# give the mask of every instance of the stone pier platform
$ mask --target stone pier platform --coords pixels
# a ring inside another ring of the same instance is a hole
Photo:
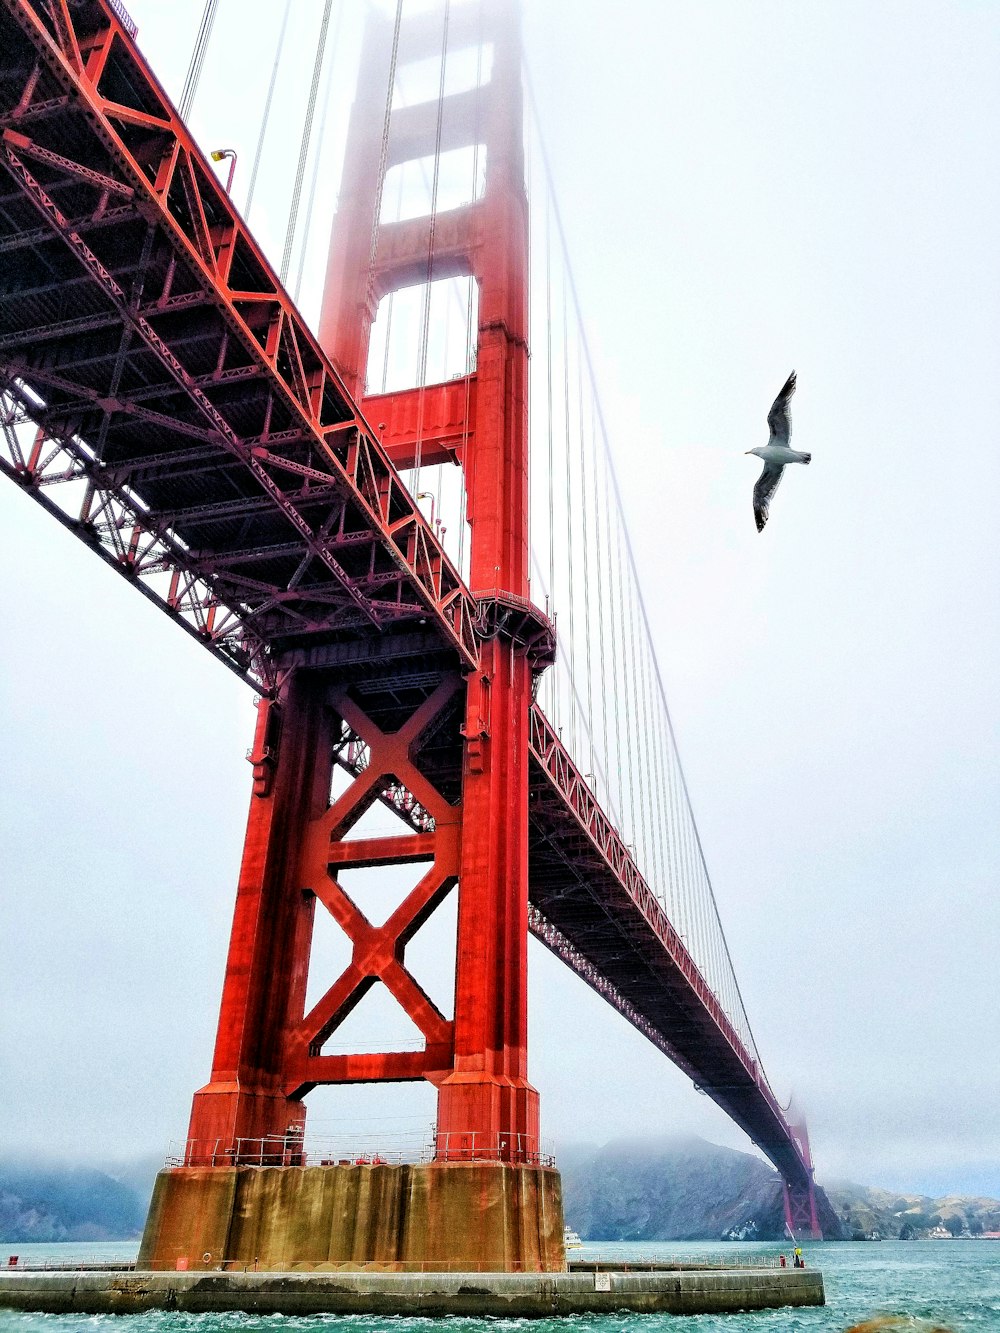
[[[767,1268],[651,1268],[644,1270],[574,1269],[568,1272],[535,1273],[324,1271],[299,1272],[51,1271],[0,1272],[0,1308],[49,1313],[137,1313],[152,1310],[195,1312],[234,1311],[263,1314],[302,1315],[319,1313],[445,1316],[504,1316],[535,1317],[620,1311],[696,1314],[825,1304],[822,1276],[818,1270]]]

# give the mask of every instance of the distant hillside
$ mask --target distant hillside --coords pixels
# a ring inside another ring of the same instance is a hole
[[[559,1153],[566,1220],[584,1239],[640,1241],[722,1239],[780,1240],[786,1236],[781,1181],[774,1169],[755,1156],[723,1148],[695,1137],[619,1140],[597,1149],[568,1146]],[[832,1240],[841,1236],[840,1221],[821,1190],[818,1197],[824,1234]]]
[[[149,1193],[129,1181],[117,1179],[103,1171],[87,1168],[32,1164],[27,1161],[0,1161],[0,1243],[119,1240],[135,1238],[142,1230]]]
[[[900,1194],[844,1182],[835,1182],[827,1186],[828,1197],[840,1219],[846,1238],[922,1239],[932,1232],[945,1231],[955,1236],[971,1236],[1000,1231],[1000,1199],[951,1195],[937,1198],[913,1194]]]
[[[646,1241],[743,1239],[780,1240],[785,1238],[781,1183],[775,1171],[760,1158],[689,1137],[620,1140],[603,1145],[565,1144],[558,1151],[567,1221],[584,1239]],[[159,1158],[144,1158],[99,1169],[0,1159],[0,1243],[131,1240],[140,1234]],[[838,1181],[817,1193],[822,1225],[826,1238],[924,1238],[937,1227],[958,1236],[1000,1231],[1000,1200],[951,1196],[934,1199],[919,1195],[903,1195]]]

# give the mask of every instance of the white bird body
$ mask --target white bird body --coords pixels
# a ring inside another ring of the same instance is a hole
[[[768,445],[756,448],[748,452],[760,458],[766,462],[783,466],[789,463],[808,463],[811,459],[811,454],[796,451],[786,446]]]
[[[764,468],[754,488],[753,497],[754,515],[758,532],[762,531],[767,521],[770,502],[783,474],[784,467],[791,463],[809,464],[811,460],[811,454],[792,450],[788,443],[791,433],[789,402],[796,388],[796,372],[792,371],[771,407],[768,417],[770,437],[767,445],[752,449],[745,452],[763,459]]]

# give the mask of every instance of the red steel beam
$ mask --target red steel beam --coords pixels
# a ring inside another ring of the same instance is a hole
[[[67,312],[57,325],[0,328],[0,368],[23,411],[41,421],[49,396],[34,351],[43,341],[56,344],[62,356],[82,334],[106,328],[128,330],[117,372],[140,355],[157,367],[158,392],[186,405],[179,431],[202,430],[243,469],[247,483],[268,497],[314,564],[326,565],[361,618],[374,631],[401,620],[424,619],[471,666],[478,660],[474,602],[386,455],[137,50],[116,11],[103,0],[53,8],[37,0],[0,0],[5,35],[0,63],[16,92],[11,106],[0,106],[0,162],[22,198],[31,203],[40,222],[0,240],[18,252],[50,256],[53,241],[61,242],[75,257],[79,282],[69,282],[62,265],[57,280],[64,303],[78,290],[91,304],[86,313]],[[259,451],[217,403],[217,389],[225,383],[225,340],[241,350],[240,374],[254,377],[286,418],[291,417],[312,470],[347,497],[387,572],[394,572],[392,596],[369,596],[364,573],[354,574],[340,559],[336,544],[303,515],[282,479],[294,460]],[[92,247],[92,229],[134,227],[137,221],[154,231],[153,248],[168,247],[173,257],[156,302],[136,301],[122,278]],[[208,381],[186,369],[183,345],[164,323],[172,311],[198,311],[213,316],[221,343],[218,372]],[[134,403],[125,391],[104,405],[112,433],[153,394],[143,387]],[[75,376],[88,362],[67,358],[66,391],[86,400],[89,385]],[[75,474],[93,470],[84,439],[76,440]],[[232,599],[228,611],[255,637],[246,606]],[[116,477],[94,478],[127,505]],[[79,191],[91,192],[92,211],[81,223]],[[260,687],[273,688],[274,670],[250,677]],[[16,478],[37,498],[36,479],[19,471]],[[256,650],[240,661],[262,661]],[[170,413],[155,418],[167,430]]]

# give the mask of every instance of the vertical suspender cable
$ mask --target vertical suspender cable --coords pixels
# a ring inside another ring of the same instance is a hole
[[[382,394],[387,391],[392,346],[391,341],[395,291],[388,292],[385,302],[386,313],[381,390]],[[404,180],[401,170],[398,174],[398,182],[396,208],[396,222],[400,218],[402,207],[403,188]]]
[[[648,750],[651,756],[651,770],[649,779],[651,790],[652,831],[655,861],[657,865],[657,895],[666,908],[669,901],[669,873],[667,865],[664,836],[666,820],[664,783],[662,769],[662,752],[657,740],[659,716],[658,702],[652,691],[650,671],[647,697],[649,708],[649,720],[647,728]]]
[[[622,544],[621,538],[622,528],[621,518],[619,513],[615,529],[618,589],[617,604],[621,631],[619,664],[624,665],[628,651],[628,642],[625,625],[625,587],[623,575]],[[630,820],[631,824],[629,841],[635,844],[637,824],[635,809],[634,766],[631,762],[631,755],[633,751],[633,742],[628,682],[625,681],[624,702],[625,726],[627,747],[630,761],[627,766]]]
[[[682,767],[677,758],[676,763],[682,798],[690,826],[696,860],[700,862],[712,901],[712,911],[718,913],[697,828],[694,822],[693,809]],[[654,656],[653,664],[658,692],[663,703],[670,740],[676,759],[677,754],[676,741],[659,665]],[[652,637],[644,598],[637,584],[640,617],[647,636]],[[606,451],[609,473],[620,512],[621,498],[613,463]],[[544,144],[539,135],[542,159],[551,195],[552,191],[552,175]],[[553,209],[556,226],[565,251],[565,236],[558,206],[553,197]],[[580,332],[589,375],[593,378],[593,365],[585,332]],[[580,305],[572,272],[567,270],[569,283],[578,317],[580,313]],[[744,1001],[734,974],[734,979],[743,1020],[747,1022]],[[631,568],[635,570],[634,553],[626,531],[625,540]],[[598,412],[601,417],[602,434],[607,448],[607,433],[598,402]],[[535,105],[530,80],[527,86],[533,109]],[[750,1034],[751,1049],[756,1051]]]
[[[582,360],[578,347],[577,352],[578,421],[580,448],[580,484],[581,498],[584,625],[587,719],[587,728],[590,741],[590,771],[595,772],[592,665],[592,635],[590,601],[589,538],[586,452],[586,434],[584,421],[583,381]]]
[[[244,206],[244,215],[248,216],[253,197],[270,115],[271,106],[284,45],[291,6],[291,0],[286,0],[278,41],[263,110],[251,171],[246,200]]]
[[[674,786],[671,775],[671,756],[664,728],[664,716],[661,708],[657,717],[657,749],[662,761],[664,773],[664,809],[666,818],[665,841],[671,891],[670,898],[672,916],[681,933],[686,936],[687,931],[683,892],[678,863]]]
[[[681,856],[677,866],[679,885],[694,911],[688,923],[689,946],[704,971],[714,962],[720,985],[733,997],[730,1016],[754,1058],[759,1059],[711,883],[684,774],[678,756],[674,731],[659,666],[654,653],[650,651],[649,664],[661,706],[659,719],[666,729],[665,742],[668,777],[665,808],[675,811],[677,820],[673,851]],[[624,643],[624,609],[622,603],[622,502],[600,406],[595,396],[594,403],[600,422],[606,473],[617,504],[619,521],[616,532],[620,616]],[[624,536],[630,574],[634,582],[640,623],[651,646],[652,640],[648,611],[638,582],[632,545],[626,530]],[[552,196],[552,177],[544,145],[540,140],[541,155],[558,232],[565,252],[565,237],[557,204]],[[619,780],[622,784],[621,731],[618,721],[618,691],[614,691]],[[593,367],[589,347],[581,326],[581,342],[588,372],[593,385]],[[580,307],[573,274],[567,267],[567,277],[579,323]],[[634,773],[629,767],[630,799],[634,820]],[[631,738],[629,696],[625,690],[626,726]],[[537,124],[537,112],[529,79],[528,91]],[[548,209],[546,217],[547,250],[549,245]],[[610,551],[610,503],[607,521]],[[670,772],[676,773],[676,782],[670,779]]]
[[[549,599],[548,612],[554,623],[557,612],[556,601],[555,534],[554,509],[554,442],[553,397],[552,296],[550,205],[550,193],[547,191],[545,215],[545,276],[546,298],[546,366],[547,458],[548,542],[548,589]],[[557,676],[552,670],[552,707],[551,722],[558,728],[559,718]]]
[[[577,708],[573,697],[576,681],[576,634],[575,629],[573,510],[570,439],[571,435],[570,423],[569,358],[568,319],[565,285],[563,283],[562,304],[562,353],[563,371],[564,457],[566,522],[567,588],[569,658],[568,667],[571,686],[570,711],[569,715],[571,752],[576,753],[577,725]]]
[[[206,53],[216,16],[219,0],[206,0],[202,16],[178,105],[178,110],[183,121],[188,120],[198,88]]]
[[[414,494],[420,489],[420,476],[422,456],[422,441],[425,409],[427,369],[437,212],[444,105],[446,81],[450,4],[450,0],[445,0],[444,9],[441,61],[437,108],[436,129],[426,272],[422,316],[422,328],[418,380],[419,394],[413,481]]]
[[[596,438],[596,414],[591,393],[591,439],[594,449],[595,542],[595,561],[597,573],[598,641],[599,678],[601,683],[601,711],[603,758],[606,770],[610,775],[611,761],[608,734],[608,703],[609,683],[607,675],[605,645],[605,617],[604,560],[602,554],[601,525],[601,481],[598,469]],[[607,799],[611,804],[610,779],[608,779]]]
[[[654,850],[658,871],[658,882],[661,899],[666,905],[668,898],[669,873],[667,868],[664,836],[665,826],[664,788],[661,762],[663,757],[655,738],[659,713],[658,702],[652,690],[652,669],[648,679],[649,727],[649,750],[652,757],[652,769],[650,777]]]
[[[370,244],[366,293],[366,306],[370,308],[374,294],[375,272],[381,211],[388,154],[393,98],[395,86],[403,7],[403,0],[397,0],[389,68],[383,125]]]
[[[655,868],[650,847],[652,778],[648,747],[649,739],[645,680],[646,642],[634,640],[636,659],[637,716],[639,720],[639,732],[637,739],[636,763],[640,770],[640,807],[642,811],[643,835],[646,861],[645,868],[648,881],[655,885]]]
[[[297,224],[300,200],[307,162],[319,86],[325,56],[327,36],[332,5],[332,0],[325,0],[314,61],[305,117],[301,139],[295,179],[293,187],[283,253],[279,273],[282,283],[286,280],[289,269]]]
[[[611,622],[609,631],[611,640],[613,671],[619,658],[615,652],[615,609],[620,601],[615,599],[613,590],[614,574],[612,547],[610,491],[608,472],[608,458],[606,450],[603,456],[605,484],[608,584],[608,594],[611,611]],[[613,683],[614,711],[614,729],[616,752],[616,766],[619,807],[624,817],[625,795],[622,759],[622,732],[620,712],[620,692],[617,676]]]
[[[395,292],[390,292],[386,300],[386,320],[385,339],[381,385],[381,393],[387,392],[390,359],[392,324],[392,318]]]
[[[335,83],[334,72],[335,64],[332,60],[328,68],[323,108],[320,120],[320,129],[314,161],[306,210],[305,231],[300,251],[299,260],[294,289],[295,300],[299,299],[310,236],[313,210],[323,155],[324,141],[327,129],[332,92]],[[341,0],[331,43],[331,48],[334,55],[337,51],[346,0]]]
[[[648,815],[647,834],[648,879],[656,891],[662,892],[662,872],[659,865],[654,802],[656,794],[655,769],[650,745],[652,717],[647,678],[646,661],[651,652],[647,641],[642,641],[639,651],[640,671],[640,690],[642,705],[642,757],[645,771],[643,785],[646,809]]]
[[[646,844],[646,818],[644,794],[645,783],[642,768],[642,754],[640,705],[641,701],[640,692],[639,656],[636,649],[635,614],[636,587],[630,566],[628,584],[629,634],[627,647],[622,651],[627,653],[631,671],[633,699],[631,714],[634,727],[630,748],[630,773],[634,784],[638,786],[638,821],[634,838],[637,848],[642,847],[642,859],[637,858],[644,873],[648,876],[645,852]],[[624,522],[621,529],[625,532]],[[639,780],[635,783],[636,774]]]

